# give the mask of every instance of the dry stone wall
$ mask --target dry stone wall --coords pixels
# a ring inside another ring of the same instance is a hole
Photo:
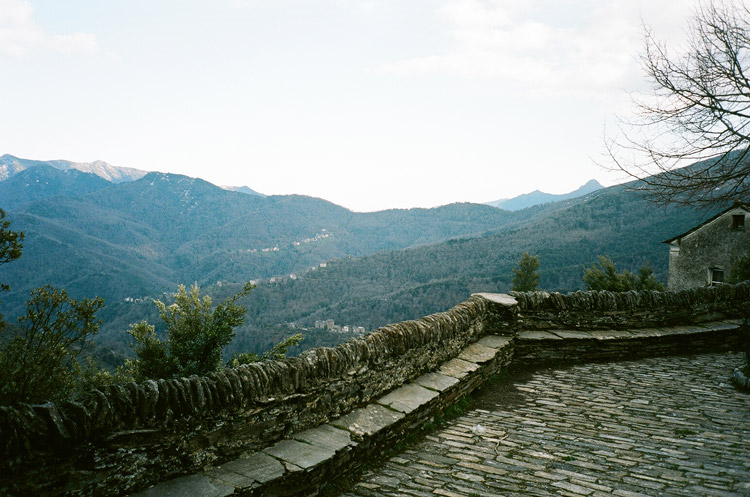
[[[488,331],[487,323],[493,323],[492,333],[510,333],[515,327],[514,314],[506,307],[478,295],[448,311],[382,328],[333,348],[311,349],[294,358],[251,364],[198,377],[113,385],[90,393],[79,402],[0,407],[0,494],[4,488],[12,494],[59,495],[66,485],[82,494],[121,494],[175,474],[188,472],[262,448],[291,434],[327,422],[435,368],[454,357]]]
[[[518,302],[521,328],[528,330],[566,329],[571,330],[611,330],[671,326],[720,320],[726,318],[750,316],[750,283],[746,282],[738,285],[723,285],[715,287],[705,287],[669,292],[643,291],[616,292],[602,291],[582,291],[565,294],[544,292],[510,293]]]
[[[199,377],[115,385],[88,393],[80,402],[0,407],[0,495],[119,495],[145,488],[151,484],[258,451],[303,430],[319,426],[363,406],[422,375],[454,361],[465,350],[485,335],[513,336],[518,358],[534,359],[535,348],[555,349],[549,340],[566,345],[560,357],[573,361],[578,346],[592,351],[600,340],[564,334],[585,330],[617,330],[692,323],[748,315],[749,284],[672,292],[578,292],[566,295],[539,292],[512,294],[515,299],[491,294],[478,294],[448,311],[384,327],[336,347],[312,349],[295,358],[252,364]],[[536,342],[528,333],[547,333],[558,330]]]

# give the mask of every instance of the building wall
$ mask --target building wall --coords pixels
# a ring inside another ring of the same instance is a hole
[[[668,281],[668,290],[679,290],[710,285],[711,268],[723,269],[725,281],[729,278],[732,266],[739,257],[747,253],[750,243],[750,217],[744,207],[738,206],[697,230],[681,238],[674,240],[670,245]],[[745,227],[741,229],[732,229],[732,215],[746,214]]]

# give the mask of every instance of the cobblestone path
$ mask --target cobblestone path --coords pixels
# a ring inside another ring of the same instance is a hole
[[[654,358],[628,362],[591,364],[521,373],[488,387],[475,396],[475,409],[426,435],[421,441],[394,456],[377,469],[365,472],[342,496],[427,496],[466,497],[489,496],[684,496],[750,496],[750,395],[737,392],[729,382],[730,369],[742,363],[741,353],[728,353],[683,357]]]

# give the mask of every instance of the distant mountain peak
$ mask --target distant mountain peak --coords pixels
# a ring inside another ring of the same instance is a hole
[[[502,199],[485,203],[501,209],[512,211],[519,210],[537,205],[579,197],[603,188],[603,187],[596,179],[591,179],[579,188],[571,192],[564,194],[551,194],[543,192],[537,189],[532,192],[524,194],[508,199]]]
[[[45,164],[27,168],[15,174],[4,181],[0,181],[0,205],[6,209],[13,209],[35,201],[55,196],[78,196],[86,194],[111,186],[111,182],[92,173],[83,172],[75,169],[60,170]]]
[[[252,189],[247,186],[232,186],[222,185],[221,188],[225,190],[238,192],[251,195],[256,195],[265,197],[265,195]]]
[[[0,181],[5,180],[22,171],[29,168],[41,165],[46,165],[61,170],[66,171],[72,169],[93,174],[113,183],[118,183],[136,180],[147,174],[148,172],[132,168],[113,166],[101,160],[97,160],[87,163],[79,163],[66,160],[33,160],[20,158],[9,154],[0,155]]]

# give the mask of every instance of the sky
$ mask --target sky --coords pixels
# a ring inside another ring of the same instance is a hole
[[[602,166],[605,136],[617,127],[617,119],[633,111],[631,96],[649,88],[639,65],[645,23],[672,48],[683,44],[686,19],[696,7],[694,0],[70,0],[0,0],[0,153],[40,160],[105,161],[113,165],[199,177],[219,185],[247,186],[265,194],[301,194],[320,197],[356,211],[437,206],[455,202],[487,202],[539,189],[552,194],[571,191],[593,178],[608,186],[626,179]]]

